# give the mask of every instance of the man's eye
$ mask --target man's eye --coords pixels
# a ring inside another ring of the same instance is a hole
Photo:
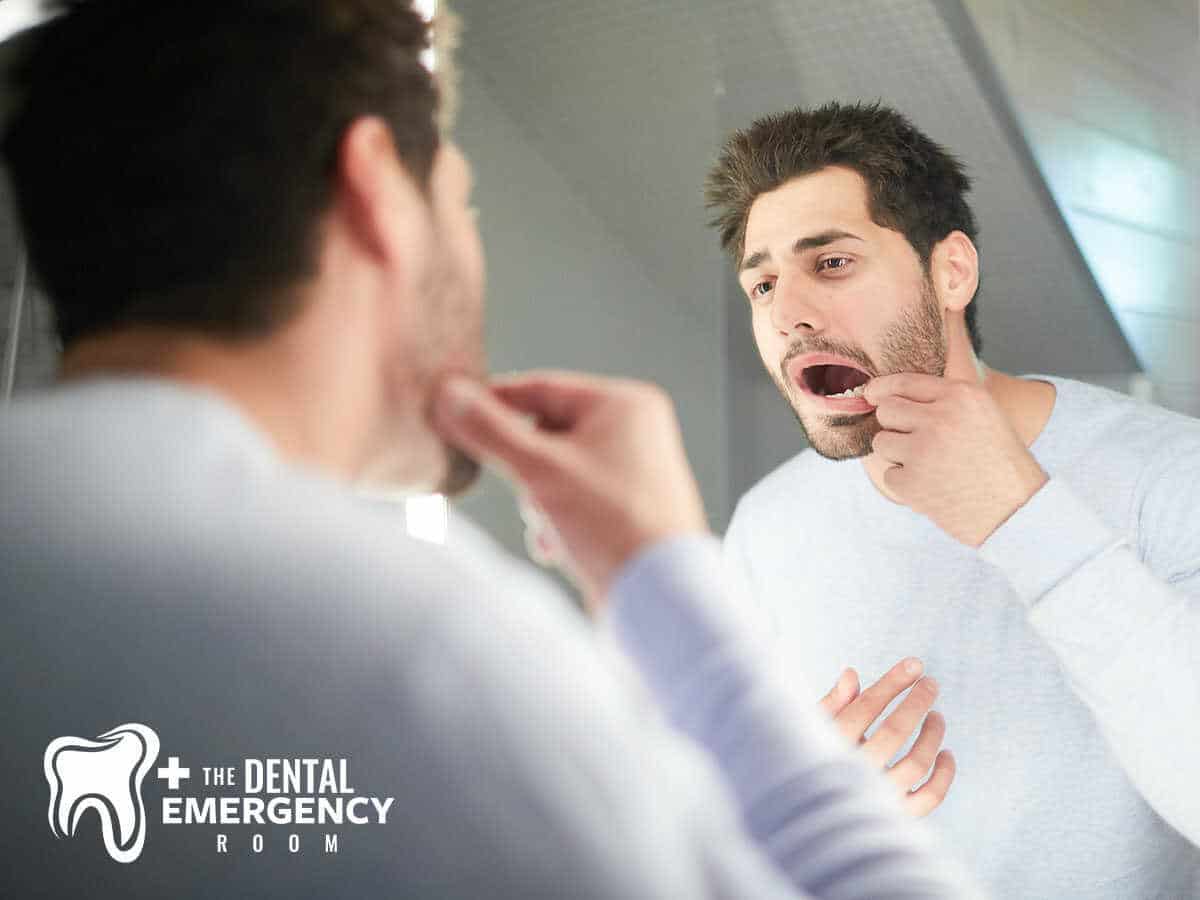
[[[835,256],[822,259],[818,261],[817,266],[818,271],[841,270],[847,268],[852,261],[850,257],[837,257]]]
[[[751,298],[760,298],[770,291],[773,287],[773,283],[769,281],[763,281],[755,284],[751,289]]]

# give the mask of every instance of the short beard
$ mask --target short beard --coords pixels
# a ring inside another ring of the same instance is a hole
[[[458,496],[468,491],[477,481],[481,473],[481,465],[474,459],[456,447],[446,446],[446,467],[435,492],[451,497]]]
[[[873,437],[882,430],[873,412],[850,415],[821,416],[815,421],[806,422],[793,401],[787,378],[786,361],[802,352],[828,352],[842,355],[860,363],[876,376],[908,372],[944,376],[946,364],[945,332],[937,299],[930,279],[926,276],[922,287],[921,301],[915,310],[905,310],[882,335],[880,365],[876,365],[862,349],[818,338],[793,348],[785,358],[777,383],[786,398],[809,445],[822,457],[833,460],[861,458],[871,454]]]

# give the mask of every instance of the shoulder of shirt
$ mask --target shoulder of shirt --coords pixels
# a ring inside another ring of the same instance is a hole
[[[1200,421],[1129,397],[1105,388],[1066,379],[1053,378],[1064,413],[1061,439],[1067,443],[1065,452],[1052,451],[1053,459],[1045,462],[1052,478],[1061,478],[1074,489],[1112,526],[1131,538],[1140,559],[1159,575],[1174,579],[1195,571],[1200,564],[1200,530],[1195,529],[1195,511],[1200,505]]]
[[[241,584],[261,600],[264,615],[290,615],[287,598],[306,600],[309,613],[325,619],[381,612],[394,623],[428,618],[454,624],[457,616],[521,620],[530,607],[570,628],[577,624],[569,601],[551,580],[507,552],[466,517],[451,511],[445,546],[408,535],[404,505],[370,499],[322,473],[283,462],[235,409],[198,393],[147,380],[145,384],[67,386],[26,396],[4,411],[0,437],[0,478],[10,503],[0,505],[0,522],[7,527],[26,525],[45,535],[71,534],[63,552],[81,558],[99,553],[132,565],[151,557],[189,577],[236,592]]]
[[[1200,465],[1200,419],[1195,419],[1099,386],[1064,378],[1028,375],[1050,381],[1059,389],[1056,403],[1062,403],[1063,427],[1069,429],[1070,456],[1086,464],[1119,468],[1127,472],[1151,469],[1170,469],[1176,466],[1194,468]]]

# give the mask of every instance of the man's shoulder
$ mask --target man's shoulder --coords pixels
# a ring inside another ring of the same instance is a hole
[[[1130,472],[1179,467],[1185,469],[1200,467],[1200,420],[1147,403],[1106,388],[1070,379],[1051,380],[1057,388],[1063,415],[1057,424],[1061,434],[1056,436],[1068,449],[1072,464],[1087,468],[1095,467]]]
[[[1200,531],[1196,527],[1196,510],[1200,508],[1200,421],[1097,386],[1065,380],[1056,380],[1064,412],[1056,439],[1067,451],[1056,454],[1050,476],[1062,478],[1112,526],[1134,539],[1140,557],[1158,572],[1171,578],[1200,564]]]
[[[194,603],[197,616],[246,603],[259,615],[283,621],[296,616],[324,622],[386,620],[393,628],[422,618],[434,622],[469,613],[484,598],[493,603],[506,593],[554,590],[461,516],[452,513],[445,545],[410,536],[404,504],[374,502],[321,473],[286,464],[232,411],[186,393],[151,385],[108,393],[102,385],[78,391],[53,391],[21,401],[5,418],[0,444],[0,474],[6,503],[0,505],[0,523],[11,536],[0,555],[48,592],[70,582],[146,600],[169,595]]]
[[[1046,380],[1055,385],[1060,399],[1066,406],[1071,417],[1094,423],[1101,427],[1114,427],[1129,422],[1135,422],[1159,431],[1168,431],[1196,438],[1200,433],[1200,420],[1133,397],[1104,386],[1069,378],[1053,376],[1028,376]]]

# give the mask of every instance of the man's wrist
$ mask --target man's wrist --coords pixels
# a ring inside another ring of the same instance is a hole
[[[648,545],[627,562],[613,580],[603,613],[624,649],[649,679],[664,689],[689,668],[700,648],[706,648],[719,634],[723,640],[738,634],[736,607],[726,595],[724,563],[719,540],[708,531],[675,534]]]
[[[1004,571],[1017,594],[1026,605],[1032,607],[1058,584],[1087,562],[1120,542],[1121,538],[1079,499],[1061,479],[1051,478],[989,536],[979,549],[984,558]]]
[[[975,543],[977,549],[989,541],[992,536],[1009,521],[1041,491],[1049,481],[1049,475],[1033,460],[1032,467],[1021,473],[1019,487],[1014,490],[1013,496],[1000,512],[992,528]]]

